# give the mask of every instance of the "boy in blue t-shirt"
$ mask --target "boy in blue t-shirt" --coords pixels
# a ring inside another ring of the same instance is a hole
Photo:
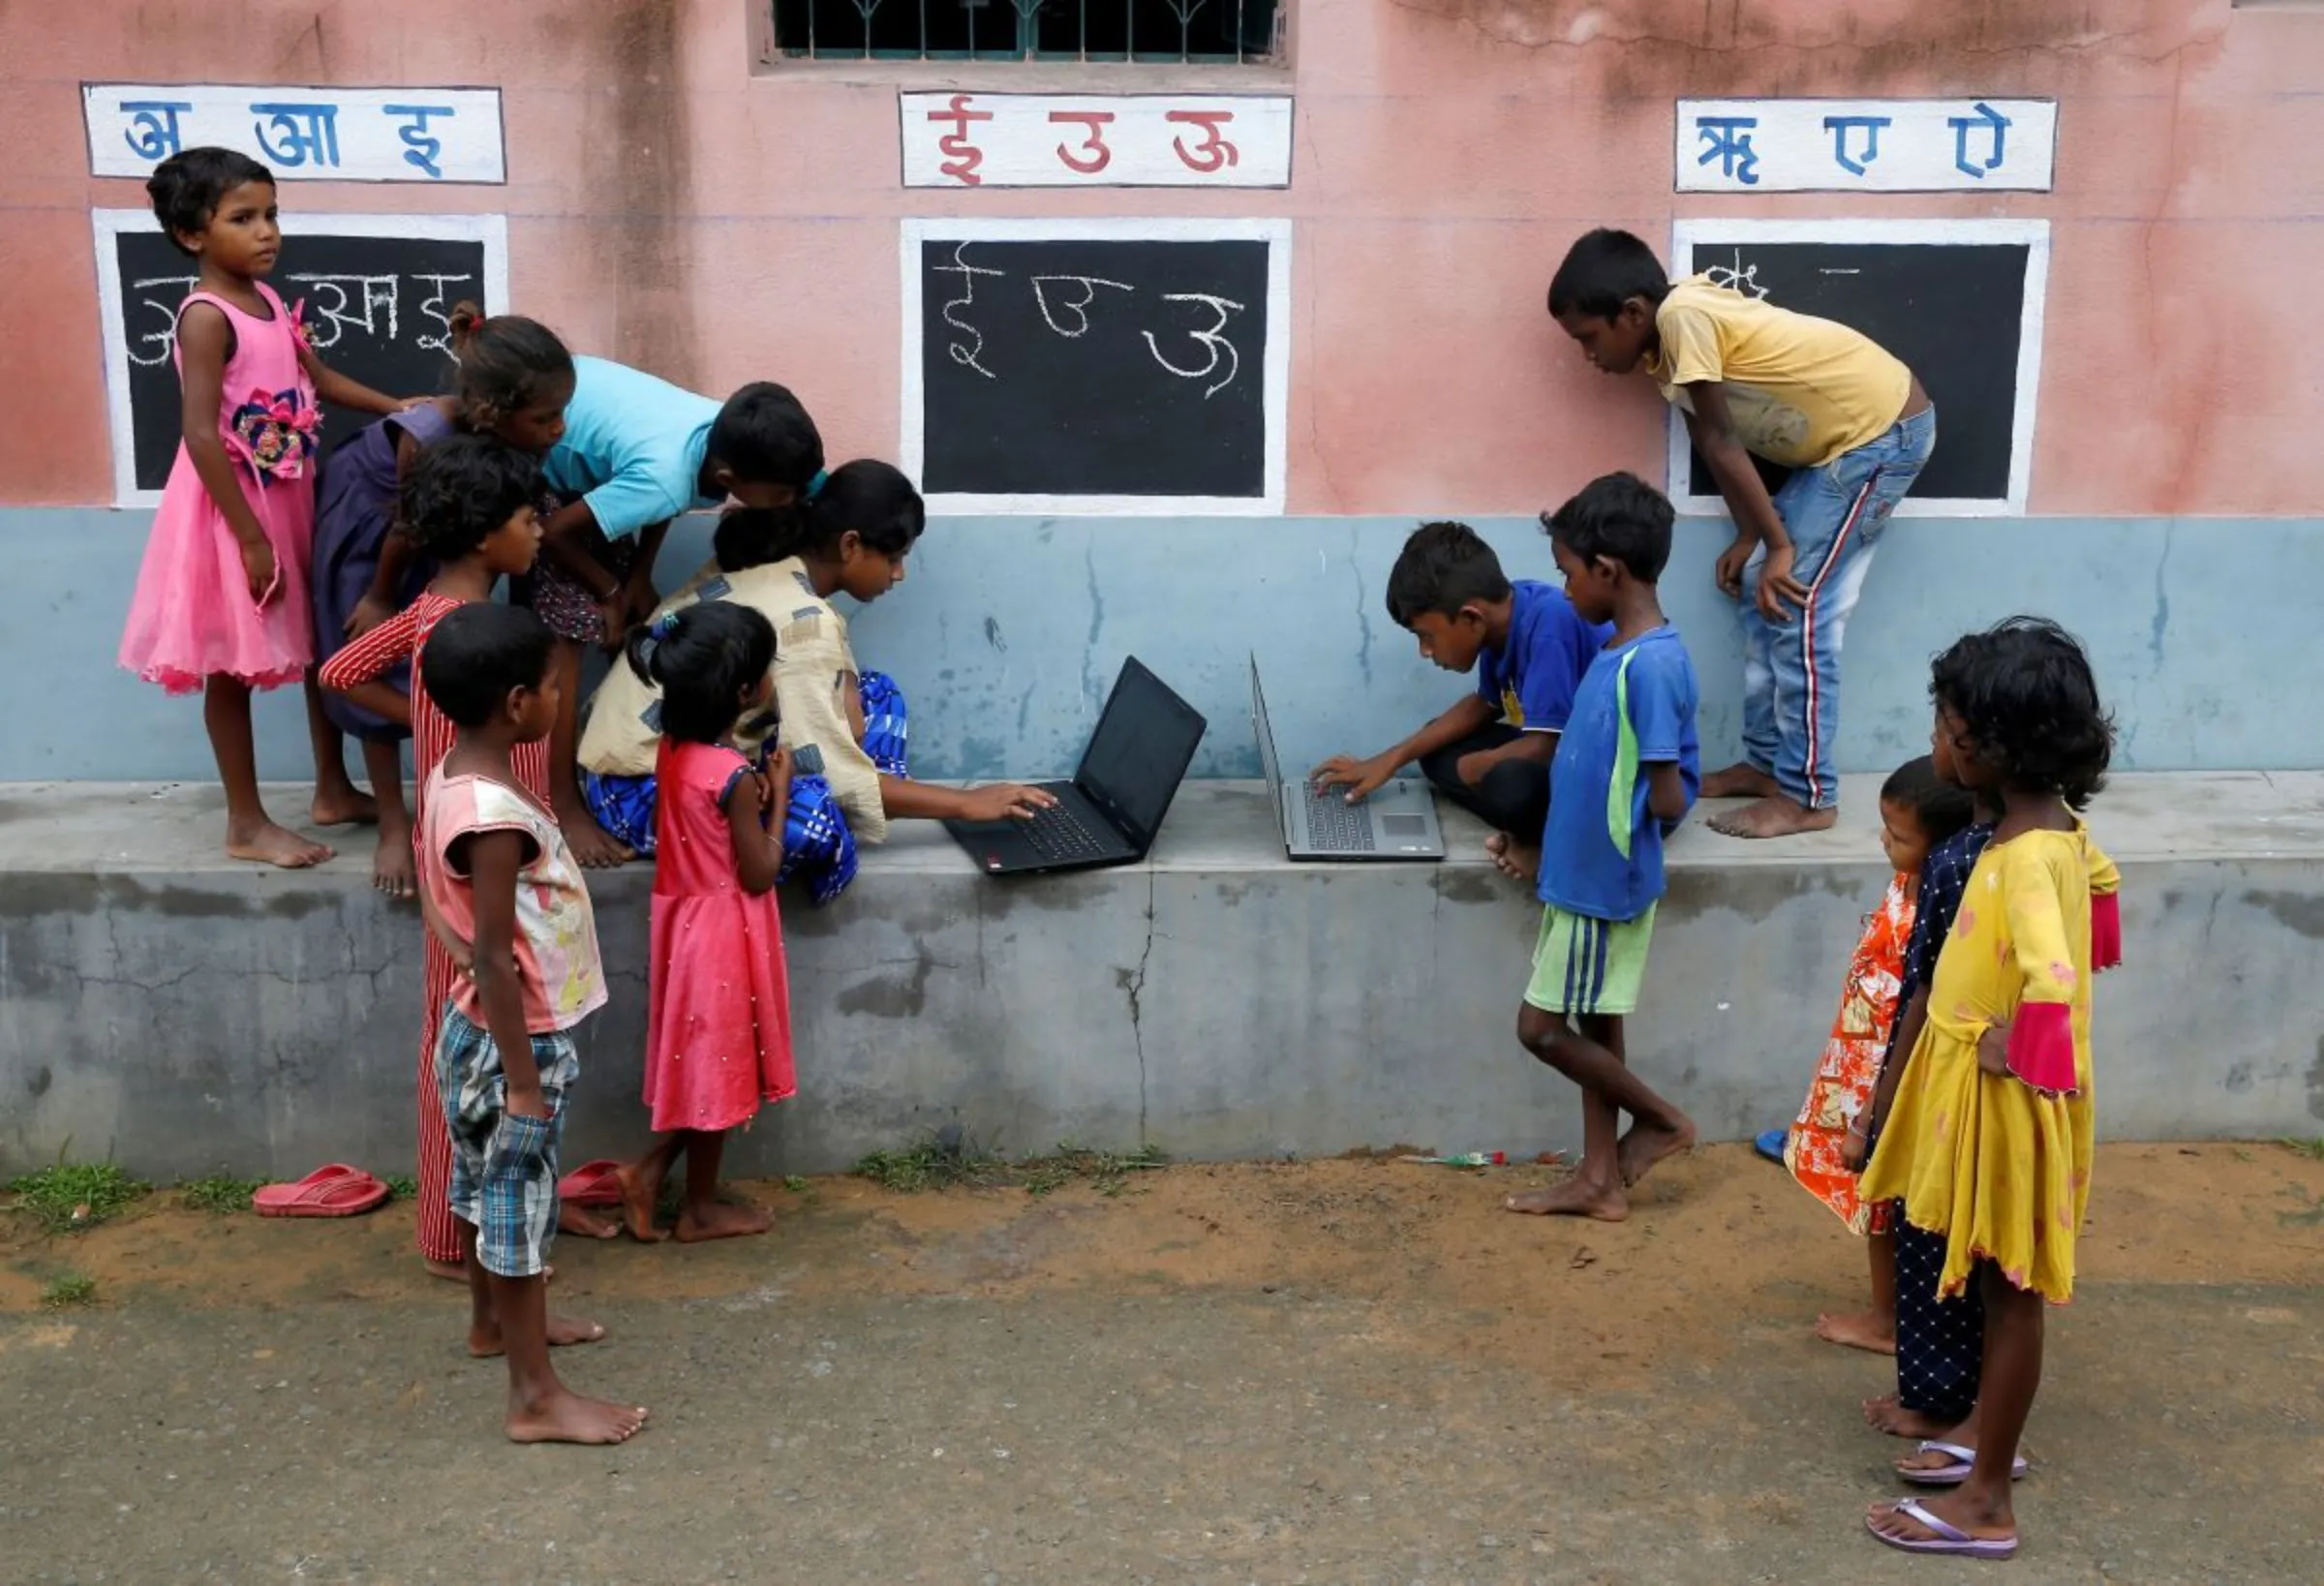
[[[1673,510],[1663,494],[1629,473],[1599,477],[1544,521],[1573,606],[1585,621],[1612,623],[1611,632],[1575,692],[1551,770],[1552,792],[1538,890],[1544,910],[1517,1027],[1530,1053],[1575,1082],[1583,1091],[1584,1155],[1571,1179],[1508,1200],[1512,1211],[1620,1220],[1628,1216],[1627,1191],[1661,1160],[1693,1144],[1696,1125],[1627,1067],[1622,1021],[1637,1007],[1658,900],[1665,891],[1664,841],[1693,806],[1700,784],[1697,679],[1685,647],[1660,608],[1656,583],[1670,551]],[[1629,1135],[1617,1137],[1623,1111],[1634,1118]]]
[[[1478,688],[1399,744],[1366,759],[1334,755],[1310,774],[1318,787],[1346,786],[1350,803],[1362,801],[1414,760],[1447,797],[1496,828],[1487,849],[1504,871],[1532,880],[1550,800],[1548,767],[1582,675],[1610,629],[1584,622],[1557,588],[1533,580],[1509,581],[1491,548],[1465,524],[1441,522],[1423,525],[1409,537],[1389,578],[1385,598],[1391,618],[1416,635],[1422,656],[1450,672],[1479,672]]]
[[[590,869],[621,864],[636,856],[603,829],[581,793],[576,763],[583,647],[594,643],[616,648],[632,625],[649,618],[660,599],[653,582],[654,565],[671,520],[689,511],[713,509],[730,498],[748,506],[780,507],[813,493],[823,473],[823,448],[816,426],[790,390],[769,381],[743,385],[722,405],[638,370],[604,359],[578,355],[562,435],[543,461],[544,475],[564,503],[544,520],[540,562],[519,592],[556,635],[562,704],[549,747],[552,808],[577,860]]]

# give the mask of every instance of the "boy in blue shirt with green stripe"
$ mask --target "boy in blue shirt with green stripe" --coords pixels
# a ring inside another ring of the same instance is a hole
[[[1657,582],[1670,551],[1673,510],[1663,494],[1627,473],[1600,477],[1544,520],[1574,610],[1587,623],[1612,623],[1612,631],[1577,687],[1551,767],[1551,795],[1538,890],[1544,912],[1518,1023],[1519,1040],[1534,1056],[1575,1082],[1583,1091],[1584,1154],[1572,1178],[1507,1201],[1514,1211],[1620,1221],[1628,1215],[1627,1190],[1663,1159],[1693,1144],[1696,1125],[1627,1067],[1623,1022],[1636,1008],[1664,880],[1663,842],[1694,805],[1700,783],[1697,679],[1685,647],[1658,605]],[[1618,1135],[1623,1112],[1634,1119],[1628,1136]]]

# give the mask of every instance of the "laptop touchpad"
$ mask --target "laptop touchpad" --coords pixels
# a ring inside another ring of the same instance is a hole
[[[1424,836],[1426,831],[1426,821],[1424,816],[1415,813],[1382,813],[1380,817],[1382,829],[1387,836],[1399,838],[1410,837],[1416,838]]]

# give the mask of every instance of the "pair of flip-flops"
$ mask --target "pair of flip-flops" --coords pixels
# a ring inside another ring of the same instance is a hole
[[[389,1186],[376,1175],[345,1164],[328,1164],[295,1182],[264,1185],[253,1194],[253,1206],[260,1215],[282,1218],[338,1218],[361,1214],[375,1209],[389,1198]]]
[[[2012,1558],[2018,1546],[2016,1538],[1998,1539],[1974,1537],[1930,1511],[1919,1499],[1903,1499],[1889,1506],[1888,1512],[1911,1519],[1933,1535],[1921,1538],[1901,1538],[1882,1532],[1869,1515],[1866,1526],[1879,1540],[1894,1549],[1913,1553],[1999,1560]],[[1961,1444],[1931,1440],[1919,1442],[1916,1452],[1944,1454],[1948,1463],[1941,1466],[1919,1467],[1896,1466],[1896,1475],[1915,1485],[1953,1487],[1965,1482],[1973,1468],[1975,1449]],[[2013,1458],[2011,1479],[2022,1480],[2031,1468],[2023,1455]]]
[[[255,1192],[252,1205],[260,1215],[287,1218],[337,1218],[362,1214],[378,1207],[389,1198],[389,1186],[376,1175],[345,1164],[328,1164],[295,1182],[267,1185]],[[559,1181],[559,1194],[566,1202],[588,1206],[618,1205],[622,1200],[618,1162],[598,1160],[584,1164]]]

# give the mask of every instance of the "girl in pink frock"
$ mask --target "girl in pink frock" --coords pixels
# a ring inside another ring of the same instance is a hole
[[[205,725],[226,789],[229,856],[291,868],[308,868],[333,852],[273,822],[260,799],[251,726],[250,692],[304,681],[318,775],[310,816],[321,826],[376,819],[375,806],[348,779],[339,733],[325,716],[311,674],[314,653],[307,586],[313,524],[318,396],[343,408],[384,414],[406,406],[328,370],[307,346],[297,317],[260,278],[272,271],[280,249],[274,184],[268,168],[232,150],[203,146],[163,161],[147,184],[157,218],[175,246],[198,261],[198,285],[179,311],[173,346],[183,391],[183,439],[150,534],[119,653],[120,664],[174,693],[203,692]]]
[[[732,746],[736,723],[769,710],[777,637],[765,617],[746,605],[713,600],[665,613],[629,639],[627,664],[661,690],[656,870],[651,918],[651,983],[645,1098],[658,1141],[640,1161],[622,1169],[627,1225],[641,1241],[659,1239],[654,1212],[662,1181],[679,1152],[688,1156],[687,1184],[675,1236],[684,1241],[763,1233],[770,1223],[762,1209],[720,1203],[716,1193],[725,1133],[750,1122],[762,1103],[784,1100],[795,1091],[780,919],[775,895],[792,774],[787,752],[778,748],[759,766]]]

